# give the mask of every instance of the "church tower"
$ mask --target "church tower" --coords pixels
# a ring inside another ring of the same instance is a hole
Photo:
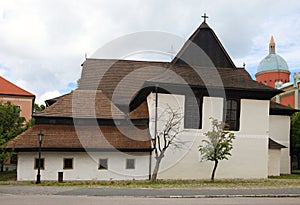
[[[274,37],[272,36],[270,40],[269,47],[269,55],[266,56],[260,63],[257,69],[256,77],[256,81],[275,88],[279,88],[280,87],[285,83],[289,82],[290,74],[288,66],[286,62],[280,55],[276,54]]]

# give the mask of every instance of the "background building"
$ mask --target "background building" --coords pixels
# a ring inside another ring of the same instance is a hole
[[[256,81],[275,88],[283,90],[284,92],[276,96],[273,100],[280,104],[288,106],[299,110],[299,104],[300,80],[300,73],[294,74],[293,78],[293,82],[290,82],[290,73],[289,68],[287,63],[280,55],[276,54],[275,49],[275,43],[274,38],[272,35],[269,45],[269,53],[260,63],[257,69],[256,77]]]
[[[20,109],[20,115],[21,117],[25,117],[26,121],[29,121],[32,117],[35,95],[25,90],[10,82],[4,78],[0,76],[0,101],[4,102],[4,103],[9,101],[10,102],[14,105],[19,107]]]

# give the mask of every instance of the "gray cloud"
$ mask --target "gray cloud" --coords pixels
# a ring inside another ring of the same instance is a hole
[[[47,92],[66,90],[69,83],[74,82],[79,78],[81,69],[80,65],[84,59],[84,54],[92,55],[98,48],[110,41],[127,34],[142,31],[159,31],[168,32],[187,39],[202,22],[201,16],[206,11],[209,17],[208,22],[222,42],[237,66],[242,66],[242,62],[246,62],[248,71],[253,74],[259,62],[268,53],[268,42],[271,35],[275,36],[278,53],[285,58],[293,71],[299,72],[300,24],[300,2],[296,0],[287,1],[255,0],[251,1],[231,0],[216,0],[212,1],[200,0],[169,0],[161,1],[145,0],[141,1],[135,0],[128,1],[124,0],[99,1],[95,0],[86,1],[56,0],[46,0],[42,1],[36,0],[21,0],[17,1],[0,1],[0,74],[36,94],[38,98]]]

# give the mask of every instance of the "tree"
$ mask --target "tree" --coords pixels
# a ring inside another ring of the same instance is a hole
[[[295,113],[291,118],[291,155],[297,157],[297,161],[298,167],[296,168],[300,169],[300,113],[298,112],[299,113]]]
[[[41,104],[41,105],[35,103],[34,106],[33,113],[35,113],[35,114],[40,112],[44,110],[46,108],[45,105]]]
[[[14,105],[9,102],[4,103],[0,102],[0,161],[1,171],[3,171],[4,164],[5,162],[11,154],[11,152],[7,151],[6,147],[8,142],[28,128],[32,123],[31,121],[26,124],[25,122],[25,118],[19,116],[20,111],[19,107]]]
[[[233,133],[224,130],[225,125],[226,124],[213,118],[211,118],[212,124],[212,130],[205,133],[204,134],[209,139],[201,141],[205,144],[199,146],[199,150],[202,157],[202,160],[207,161],[213,161],[214,163],[213,172],[212,170],[211,180],[214,181],[216,169],[220,160],[224,160],[224,159],[228,160],[228,156],[231,156],[230,152],[233,148],[232,143],[235,137]]]
[[[154,139],[152,139],[152,144],[154,149],[155,159],[156,160],[155,165],[151,179],[152,181],[156,181],[160,165],[161,162],[165,155],[165,153],[170,146],[172,145],[177,148],[180,148],[183,143],[182,141],[177,140],[177,136],[180,132],[180,127],[182,119],[182,115],[177,111],[174,111],[168,104],[168,107],[162,112],[161,117],[163,116],[165,118],[162,121],[163,125],[162,129],[158,132],[156,134]],[[157,124],[157,119],[156,122]]]

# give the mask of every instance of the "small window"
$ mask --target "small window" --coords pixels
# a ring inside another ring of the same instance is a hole
[[[17,154],[12,154],[12,156],[10,158],[10,163],[13,164],[17,164]]]
[[[108,168],[108,159],[100,159],[99,162],[99,168],[97,169],[102,170],[107,170]]]
[[[63,169],[73,169],[73,158],[65,158],[64,160]]]
[[[135,160],[133,159],[127,159],[126,162],[126,169],[135,169]]]
[[[189,129],[201,129],[202,125],[202,98],[203,100],[202,96],[190,96],[186,95],[185,98],[185,105],[184,124],[184,128]]]
[[[15,113],[16,111],[16,116],[20,117],[21,107],[19,106],[15,106],[16,108]]]
[[[226,126],[226,128],[233,131],[237,131],[239,130],[240,112],[240,100],[238,99],[227,99],[224,106],[224,119]]]
[[[38,169],[39,163],[39,159],[37,158],[35,158],[34,169]],[[40,169],[44,169],[44,158],[41,158],[40,161]]]

